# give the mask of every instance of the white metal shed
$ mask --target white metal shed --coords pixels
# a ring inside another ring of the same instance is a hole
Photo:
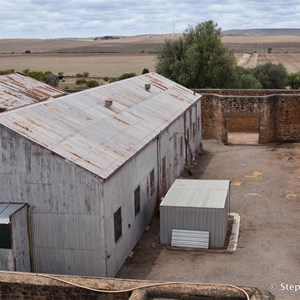
[[[229,180],[201,180],[177,179],[173,184],[164,198],[160,205],[160,242],[163,244],[171,244],[172,229],[199,231],[209,231],[209,247],[214,248],[224,246],[228,224],[229,202]]]

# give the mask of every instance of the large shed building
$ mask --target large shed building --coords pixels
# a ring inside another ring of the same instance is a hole
[[[201,96],[155,73],[151,73],[129,79],[7,112],[0,114],[0,204],[25,204],[28,215],[26,227],[29,239],[28,247],[24,244],[23,254],[30,253],[30,267],[13,264],[15,270],[97,276],[115,276],[148,225],[159,203],[160,197],[164,195],[173,181],[182,173],[201,147]],[[0,245],[12,245],[0,237]],[[6,231],[13,235],[17,231]],[[13,242],[15,237],[9,236]]]

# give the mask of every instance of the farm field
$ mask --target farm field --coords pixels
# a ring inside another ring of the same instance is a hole
[[[13,69],[21,72],[26,69],[29,69],[39,71],[51,71],[54,73],[62,72],[66,75],[75,75],[76,73],[89,72],[90,76],[103,77],[115,77],[127,72],[133,72],[137,74],[142,74],[143,68],[147,68],[152,72],[155,68],[155,54],[141,54],[143,53],[131,54],[122,53],[118,54],[79,54],[69,53],[67,54],[44,54],[0,55],[0,69]]]
[[[244,68],[252,68],[266,63],[269,62],[276,64],[280,63],[284,65],[289,73],[296,72],[300,71],[300,53],[249,53],[235,53],[235,55],[238,65]]]
[[[73,76],[77,73],[89,72],[90,76],[99,77],[117,77],[124,73],[132,73],[140,74],[145,67],[154,72],[157,52],[166,39],[176,39],[181,34],[166,34],[164,35],[144,35],[128,37],[123,37],[116,39],[95,39],[91,38],[81,39],[53,39],[48,40],[32,39],[4,39],[0,40],[0,69],[13,69],[16,71],[22,71],[26,69],[45,71],[51,71],[54,73],[62,72],[66,75]],[[234,51],[238,65],[247,68],[251,68],[269,61],[273,63],[281,63],[287,68],[288,72],[295,72],[300,71],[300,35],[256,35],[258,34],[248,35],[224,35],[222,39],[225,45]],[[268,48],[272,48],[271,53],[268,53]],[[31,52],[25,55],[25,51]]]

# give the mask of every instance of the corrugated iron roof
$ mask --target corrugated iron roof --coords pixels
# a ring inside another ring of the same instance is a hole
[[[8,110],[39,102],[65,95],[66,93],[55,88],[49,85],[29,77],[23,75],[19,73],[15,73],[7,75],[0,75],[0,112],[4,110]]]
[[[10,220],[10,217],[21,208],[26,205],[24,204],[6,203],[0,203],[0,224],[9,224]]]
[[[0,123],[14,130],[45,147],[105,179],[154,138],[191,105],[197,101],[201,96],[155,73],[147,74],[77,93],[68,95],[57,99],[33,105],[0,115]],[[113,105],[109,108],[105,107],[105,100],[111,100]],[[150,92],[145,90],[145,84],[151,84]]]
[[[230,180],[203,180],[181,179],[177,179],[172,185],[160,205],[160,206],[181,207],[206,208],[224,208],[227,196],[229,192],[229,188]]]

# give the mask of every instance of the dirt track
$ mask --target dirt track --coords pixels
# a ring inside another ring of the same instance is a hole
[[[135,278],[168,281],[179,281],[221,283],[249,286],[256,286],[269,290],[271,284],[276,284],[278,288],[274,292],[277,299],[300,299],[300,292],[282,291],[281,284],[300,284],[300,256],[299,252],[300,232],[299,228],[300,214],[300,143],[256,145],[236,145],[226,146],[213,141],[204,141],[205,150],[193,170],[193,178],[210,179],[231,179],[231,210],[241,215],[241,228],[237,251],[233,254],[219,253],[212,251],[194,251],[172,250],[166,248],[158,244],[159,221],[155,219],[149,231],[145,233],[141,241],[136,247],[134,257],[130,258],[117,276],[124,278]]]

